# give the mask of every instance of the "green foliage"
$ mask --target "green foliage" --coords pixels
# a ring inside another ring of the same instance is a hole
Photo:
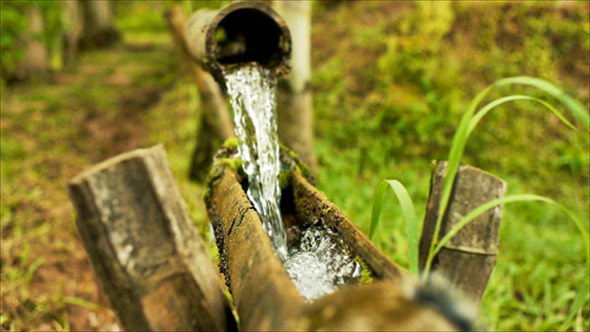
[[[439,23],[439,33],[422,33],[418,4],[405,2],[365,2],[362,6],[350,3],[345,6],[314,6],[313,75],[316,148],[319,159],[319,188],[364,230],[369,231],[371,216],[368,207],[375,194],[374,184],[392,176],[404,184],[416,207],[416,218],[422,221],[427,200],[431,159],[445,160],[459,118],[469,106],[469,99],[490,83],[505,77],[523,74],[561,83],[564,92],[587,105],[589,98],[588,77],[590,69],[588,61],[589,13],[581,3],[501,2],[488,3],[454,2],[448,8],[453,12],[448,24]],[[577,227],[556,209],[546,205],[512,203],[505,209],[500,237],[500,256],[482,303],[481,316],[486,327],[492,330],[555,330],[561,328],[570,312],[580,284],[586,279],[584,244],[579,238]],[[562,116],[579,130],[572,131],[549,112],[539,112],[546,106],[539,102],[554,103],[545,93],[520,85],[512,85],[508,88],[500,86],[489,93],[492,100],[511,95],[495,106],[500,112],[491,112],[481,120],[482,125],[465,148],[463,162],[494,173],[509,182],[508,194],[531,192],[550,197],[566,206],[583,221],[590,218],[588,189],[590,158],[585,121],[569,112]],[[374,237],[375,243],[400,264],[409,266],[408,238],[400,207],[396,204],[382,210],[381,218],[388,221]],[[566,329],[587,330],[590,305],[586,301]],[[425,51],[409,42],[398,42],[412,37]]]
[[[380,216],[384,199],[384,195],[388,186],[389,185],[398,198],[404,217],[406,223],[407,235],[409,243],[409,269],[412,274],[418,275],[418,252],[420,236],[419,229],[419,223],[415,215],[415,209],[412,200],[404,186],[398,180],[383,180],[377,187],[373,203],[371,218],[371,224],[368,238],[373,239],[378,226]]]
[[[64,10],[62,1],[56,0],[48,0],[40,2],[36,2],[41,6],[42,14],[44,21],[44,28],[40,37],[47,47],[50,59],[57,56],[58,58],[61,53],[61,43],[63,34],[65,30],[65,26],[63,20],[63,12]]]
[[[122,31],[140,33],[138,32],[146,33],[167,31],[166,23],[164,19],[163,14],[166,8],[173,5],[173,1],[160,2],[142,1],[126,1],[124,2],[114,2],[115,24],[118,29]]]
[[[178,65],[166,44],[156,42],[163,39],[168,44],[170,36],[166,33],[162,36],[153,34],[148,42],[155,47],[149,52],[131,52],[123,45],[107,50],[81,54],[78,68],[67,73],[70,81],[64,83],[30,82],[9,87],[2,94],[2,129],[0,133],[0,215],[2,251],[0,257],[0,289],[2,311],[1,330],[68,330],[72,313],[85,315],[97,309],[96,285],[81,245],[77,239],[74,223],[75,214],[70,205],[65,184],[76,174],[94,164],[118,153],[159,143],[165,143],[173,171],[178,177],[191,217],[201,221],[199,229],[207,241],[208,228],[205,222],[205,208],[199,199],[202,189],[192,186],[184,175],[189,163],[195,127],[195,109],[189,110],[183,99],[187,95],[186,86],[181,84],[162,98],[163,108],[153,110],[154,97],[171,88],[171,80],[176,78]],[[126,83],[112,83],[111,78],[116,74],[128,78]]]
[[[39,6],[43,20],[43,29],[41,33],[30,37],[41,41],[46,45],[49,58],[59,58],[61,43],[61,39],[64,29],[64,25],[62,21],[63,7],[62,1],[52,0],[46,1],[1,1],[0,22],[2,34],[0,39],[1,53],[2,51],[1,66],[3,80],[13,75],[17,69],[18,64],[23,60],[25,50],[27,46],[25,37],[26,29],[28,25],[27,13],[32,6]]]
[[[590,130],[590,123],[587,112],[579,103],[564,93],[558,88],[547,82],[539,79],[526,77],[516,77],[499,80],[493,85],[483,90],[474,98],[465,114],[463,116],[455,134],[448,158],[449,163],[447,173],[443,183],[443,188],[437,220],[433,236],[434,239],[438,239],[440,228],[452,190],[455,178],[468,138],[478,121],[494,107],[499,104],[495,101],[487,105],[476,114],[476,110],[479,104],[492,88],[496,86],[515,84],[524,84],[532,86],[552,96],[560,101],[571,110],[573,114],[586,124],[587,130]],[[435,242],[433,240],[429,253],[424,272],[424,277],[427,277],[434,255]],[[565,119],[556,110],[559,119]],[[553,111],[553,107],[548,108]]]
[[[27,20],[24,14],[24,10],[26,9],[26,4],[21,2],[14,2],[2,1],[0,4],[0,26],[2,33],[0,37],[0,50],[2,54],[1,61],[2,76],[14,72],[18,63],[22,60],[24,53],[24,46],[19,38],[27,26]]]
[[[551,2],[455,2],[430,9],[428,2],[358,1],[335,4],[314,3],[312,56],[316,147],[319,162],[319,188],[366,232],[371,220],[369,205],[375,193],[374,183],[393,176],[404,184],[416,207],[426,206],[431,159],[445,159],[459,117],[469,105],[469,99],[489,82],[522,73],[561,83],[567,93],[588,105],[589,14],[584,3]],[[117,24],[127,41],[154,45],[153,49],[135,53],[121,48],[82,55],[79,71],[69,73],[80,79],[76,83],[8,87],[2,94],[0,219],[2,228],[1,285],[3,311],[0,320],[3,330],[34,330],[46,323],[56,330],[69,329],[67,312],[72,309],[90,310],[94,282],[90,279],[78,282],[77,294],[69,288],[72,275],[51,281],[51,291],[40,290],[37,277],[49,271],[76,266],[71,260],[81,249],[76,243],[72,211],[63,185],[81,170],[119,152],[163,142],[190,213],[214,258],[214,241],[210,236],[202,195],[204,188],[190,183],[185,175],[190,161],[198,115],[189,77],[178,79],[180,63],[161,18],[161,10],[174,3],[126,1],[114,3]],[[579,241],[578,230],[559,209],[546,205],[514,202],[504,211],[498,262],[483,300],[481,314],[488,330],[589,330],[589,303],[579,297],[587,280],[583,241]],[[538,101],[497,104],[499,111],[489,113],[465,149],[464,162],[493,172],[509,182],[509,193],[536,192],[562,203],[583,221],[589,219],[588,188],[590,160],[586,130],[571,131],[548,112],[540,112]],[[410,267],[408,235],[399,205],[381,210],[382,226],[373,239],[398,263]],[[23,15],[7,24],[11,8],[29,3],[1,1],[2,37],[16,35]],[[513,85],[508,93],[548,101],[543,94]],[[129,101],[142,98],[167,88],[153,108]],[[185,1],[192,9],[221,7],[228,1]],[[114,86],[105,82],[115,73],[130,77],[130,85]],[[582,121],[565,113],[564,118],[579,129]],[[18,53],[2,48],[2,62]],[[15,39],[2,39],[2,47],[10,46]],[[425,212],[418,208],[415,219],[422,220]],[[507,93],[501,86],[490,97]]]

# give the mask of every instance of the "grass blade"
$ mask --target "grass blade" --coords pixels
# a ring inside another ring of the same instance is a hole
[[[375,233],[379,223],[383,204],[384,195],[387,188],[387,184],[385,181],[381,181],[378,186],[375,193],[373,200],[373,204],[372,208],[370,229],[369,234],[369,240],[373,240]]]
[[[78,306],[91,310],[99,312],[101,312],[109,314],[111,313],[110,309],[94,303],[75,297],[65,297],[65,303],[72,305]]]
[[[568,326],[576,314],[580,311],[582,306],[586,303],[587,297],[590,296],[590,285],[588,282],[584,282],[578,287],[578,291],[570,309],[570,311],[567,318],[561,327],[561,330],[564,331],[568,329]],[[586,281],[590,276],[587,269]]]
[[[540,99],[528,96],[520,95],[513,95],[501,98],[500,98],[490,103],[485,106],[471,119],[469,127],[468,134],[472,132],[482,118],[490,111],[494,108],[502,104],[510,101],[521,100],[526,100],[535,101],[542,104],[544,106],[557,116],[562,122],[575,131],[577,129],[557,110],[550,104]]]
[[[423,273],[423,280],[427,279],[434,256],[433,253],[440,231],[442,220],[451,195],[453,185],[459,165],[469,133],[470,120],[473,116],[477,107],[493,86],[489,86],[480,92],[472,101],[467,111],[463,116],[454,136],[448,159],[447,174],[444,179],[438,214],[433,235],[433,240],[431,244]]]
[[[523,76],[508,78],[497,81],[494,85],[497,86],[513,84],[520,84],[532,86],[547,93],[560,101],[580,120],[586,125],[586,128],[590,129],[590,117],[586,108],[575,99],[568,95],[559,88],[551,83],[541,79]]]
[[[416,218],[414,206],[411,198],[403,184],[396,180],[382,180],[379,184],[375,194],[371,219],[370,233],[369,236],[372,239],[376,231],[379,221],[385,192],[388,186],[391,187],[397,198],[400,204],[406,225],[406,230],[408,235],[410,259],[410,265],[409,269],[412,274],[417,275],[418,273],[418,248],[419,236],[418,223]]]
[[[502,204],[519,201],[540,201],[554,205],[565,211],[575,224],[581,233],[587,252],[587,266],[590,266],[590,256],[587,251],[590,251],[590,245],[589,232],[580,220],[570,211],[562,205],[548,198],[542,196],[527,194],[523,194],[519,195],[510,195],[502,198],[496,199],[481,205],[462,218],[438,243],[435,248],[434,252],[435,256],[442,248],[457,232],[474,219],[486,211],[492,208]]]

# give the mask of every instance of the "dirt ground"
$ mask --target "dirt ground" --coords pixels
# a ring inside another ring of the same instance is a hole
[[[74,330],[111,331],[120,329],[105,299],[98,291],[90,263],[82,246],[74,224],[75,213],[66,193],[67,181],[86,168],[109,157],[149,144],[146,140],[148,133],[146,117],[160,100],[163,95],[181,75],[180,66],[171,43],[144,43],[126,40],[112,49],[84,54],[76,65],[48,79],[20,83],[4,88],[2,99],[2,188],[2,330]]]

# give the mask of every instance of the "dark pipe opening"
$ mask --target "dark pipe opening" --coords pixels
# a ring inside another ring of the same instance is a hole
[[[264,66],[272,67],[278,65],[284,55],[281,48],[282,44],[282,32],[280,27],[273,18],[258,10],[246,8],[237,10],[228,14],[218,25],[215,31],[215,37],[216,43],[215,56],[218,63],[225,65],[247,62],[256,62]]]

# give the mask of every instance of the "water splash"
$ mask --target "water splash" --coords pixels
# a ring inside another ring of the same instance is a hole
[[[279,205],[281,193],[279,183],[280,163],[275,104],[275,95],[277,80],[275,75],[268,69],[252,64],[241,66],[225,75],[227,89],[234,112],[234,121],[239,142],[238,150],[243,162],[243,168],[248,177],[248,186],[247,195],[262,219],[263,227],[268,234],[275,250],[276,255],[282,260],[286,260],[287,252],[286,235],[281,217]]]
[[[339,285],[359,280],[362,275],[362,268],[359,262],[355,261],[351,256],[342,238],[330,230],[322,226],[313,226],[303,231],[298,242],[289,247],[289,255],[284,265],[287,272],[304,298],[308,302],[335,291]]]

